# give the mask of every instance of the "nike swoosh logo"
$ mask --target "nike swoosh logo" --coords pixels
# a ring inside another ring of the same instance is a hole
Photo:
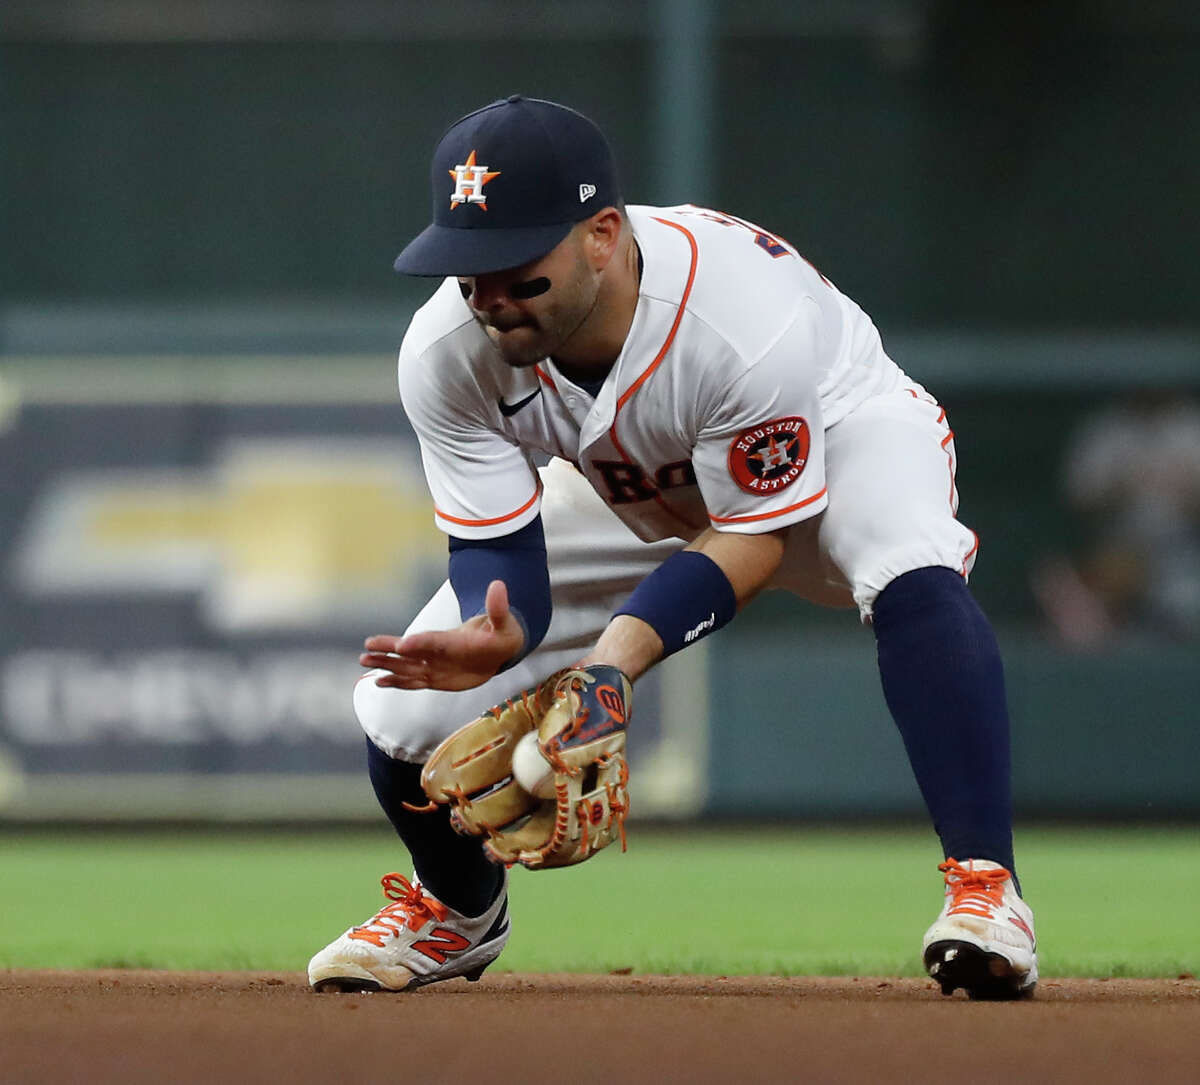
[[[541,388],[539,384],[529,395],[512,404],[506,403],[502,398],[498,399],[498,405],[501,412],[505,417],[512,417],[541,393]]]

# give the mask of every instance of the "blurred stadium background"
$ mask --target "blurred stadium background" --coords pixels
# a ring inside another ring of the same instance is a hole
[[[0,826],[66,821],[378,820],[348,699],[362,635],[401,629],[443,574],[445,542],[434,532],[414,443],[394,393],[394,350],[427,285],[393,275],[392,257],[428,219],[427,157],[441,129],[464,112],[513,91],[565,101],[595,118],[611,135],[631,203],[702,202],[738,213],[784,235],[875,317],[891,354],[945,403],[958,438],[961,516],[983,539],[972,587],[997,624],[1009,669],[1017,805],[1020,818],[1188,820],[1200,816],[1200,454],[1196,405],[1200,392],[1200,9],[1185,0],[971,3],[958,0],[489,2],[146,0],[6,2],[0,11],[0,588]],[[870,636],[852,618],[769,596],[732,627],[657,673],[640,702],[634,752],[639,816],[839,819],[919,816],[921,803],[879,691]]]

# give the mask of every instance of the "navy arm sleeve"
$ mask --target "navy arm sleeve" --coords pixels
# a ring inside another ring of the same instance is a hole
[[[487,587],[492,580],[503,580],[508,590],[510,608],[525,631],[525,646],[503,669],[513,666],[539,645],[549,626],[552,608],[543,525],[539,515],[525,527],[507,536],[483,540],[467,540],[450,536],[449,578],[459,602],[461,616],[464,621],[484,612]]]

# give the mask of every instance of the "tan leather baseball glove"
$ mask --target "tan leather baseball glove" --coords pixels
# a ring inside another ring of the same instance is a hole
[[[444,740],[426,763],[420,782],[432,801],[452,805],[451,821],[461,833],[484,836],[484,848],[496,862],[539,869],[579,864],[619,837],[625,846],[624,820],[628,810],[628,770],[624,753],[631,702],[631,683],[619,669],[602,664],[557,672],[532,689],[494,707]],[[513,777],[512,758],[517,742],[530,731],[537,731],[539,747],[554,772],[554,798],[541,799],[524,790]]]

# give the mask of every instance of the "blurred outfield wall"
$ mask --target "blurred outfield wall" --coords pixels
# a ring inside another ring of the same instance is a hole
[[[1061,467],[1073,429],[1096,411],[1157,387],[1200,395],[1200,215],[1200,9],[1184,2],[971,4],[953,0],[850,0],[840,3],[709,0],[375,3],[9,0],[0,14],[0,504],[0,817],[377,817],[347,696],[362,634],[402,626],[443,574],[444,556],[394,387],[394,348],[428,285],[394,276],[391,258],[428,219],[427,154],[441,130],[464,111],[514,91],[560,99],[594,116],[611,135],[631,202],[709,201],[784,234],[875,317],[891,354],[944,402],[957,435],[963,518],[983,539],[972,587],[998,625],[1011,674],[1018,806],[1029,813],[1163,817],[1200,815],[1196,647],[1139,635],[1095,654],[1069,652],[1049,637],[1029,585],[1038,561],[1077,548],[1085,528],[1064,507]],[[640,692],[634,752],[641,814],[827,815],[914,813],[920,804],[879,693],[869,634],[852,620],[767,596],[721,636],[679,657]]]

